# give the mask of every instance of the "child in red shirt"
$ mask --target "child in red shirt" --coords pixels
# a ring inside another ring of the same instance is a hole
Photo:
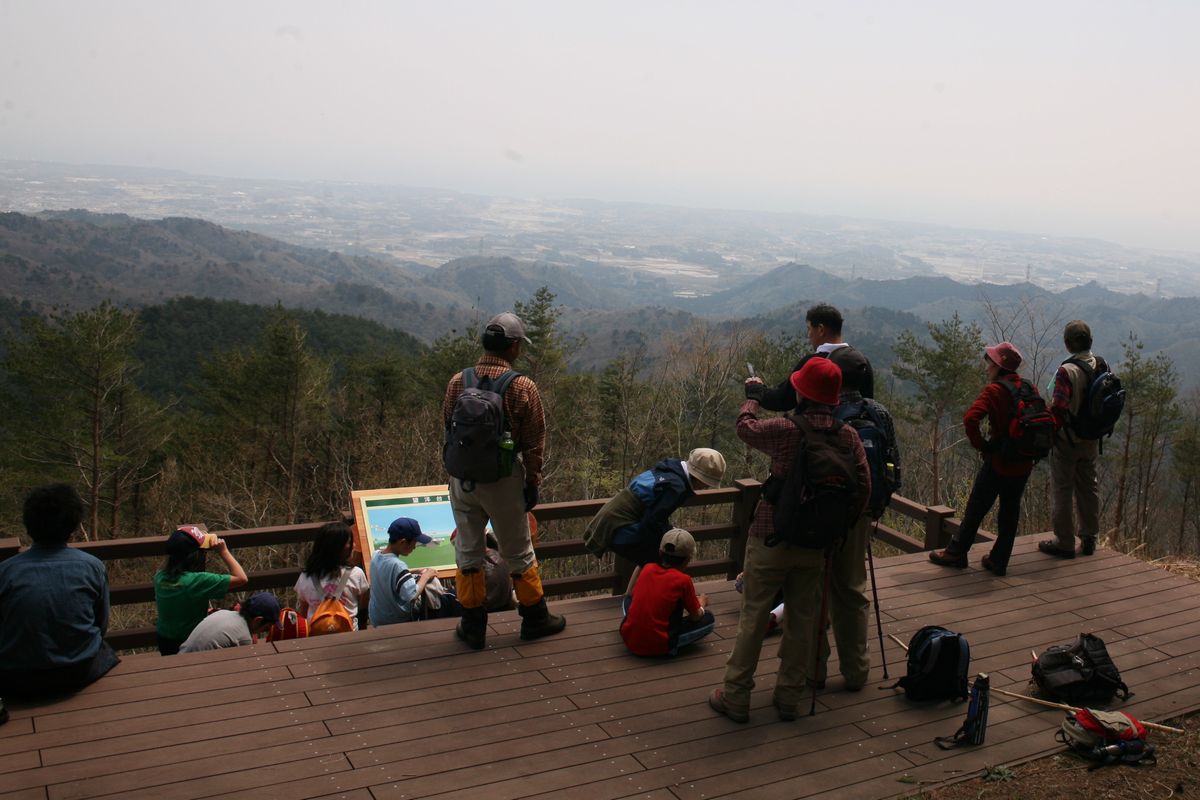
[[[660,544],[658,564],[647,564],[642,568],[631,593],[623,601],[624,618],[620,628],[622,638],[631,653],[642,656],[674,656],[680,648],[701,639],[714,629],[714,616],[707,609],[707,595],[697,596],[691,578],[682,571],[695,554],[695,539],[685,530],[674,528],[664,534]]]

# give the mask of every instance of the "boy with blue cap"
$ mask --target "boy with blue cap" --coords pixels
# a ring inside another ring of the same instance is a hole
[[[436,570],[427,568],[411,571],[402,559],[413,553],[417,546],[431,543],[433,538],[422,533],[419,523],[413,518],[401,517],[392,522],[388,530],[389,544],[374,554],[371,563],[371,575],[372,589],[369,602],[369,616],[372,627],[411,621],[415,615],[414,603],[423,593],[428,583],[437,576]]]

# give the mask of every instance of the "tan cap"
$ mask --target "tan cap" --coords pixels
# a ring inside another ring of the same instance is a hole
[[[715,449],[707,448],[698,448],[691,451],[687,459],[688,474],[693,475],[707,486],[712,487],[719,486],[726,470],[726,461],[722,454]]]
[[[690,559],[695,555],[696,544],[694,538],[690,532],[679,528],[673,528],[663,535],[659,548],[661,553],[686,559]]]
[[[511,312],[504,312],[493,317],[488,323],[485,330],[491,333],[502,333],[504,337],[511,340],[520,339],[527,343],[531,343],[525,332],[523,323],[517,315]]]

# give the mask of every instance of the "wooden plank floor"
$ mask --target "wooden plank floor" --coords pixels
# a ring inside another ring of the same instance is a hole
[[[615,597],[555,603],[568,618],[567,631],[545,641],[522,643],[515,613],[493,615],[487,649],[469,652],[452,636],[452,621],[413,624],[360,633],[166,658],[154,654],[129,657],[107,677],[75,696],[37,707],[10,706],[12,720],[0,729],[0,797],[57,800],[97,797],[146,798],[552,798],[646,798],[654,800],[733,798],[889,797],[911,793],[914,781],[940,782],[969,774],[988,764],[1012,763],[1059,750],[1052,737],[1062,713],[993,695],[986,746],[943,753],[932,738],[953,733],[965,712],[965,704],[914,705],[884,686],[877,652],[871,682],[861,693],[841,693],[837,676],[819,699],[817,715],[781,724],[769,704],[779,638],[767,639],[748,726],[716,716],[705,704],[709,689],[719,684],[736,629],[739,598],[729,581],[704,582],[719,622],[716,634],[675,660],[646,660],[627,655],[616,632],[620,611]],[[1150,720],[1200,709],[1200,584],[1111,551],[1065,562],[1036,553],[1037,537],[1020,538],[1007,578],[994,578],[977,566],[982,547],[967,571],[935,567],[920,554],[878,560],[876,565],[885,630],[905,640],[923,624],[941,624],[966,634],[972,646],[972,670],[991,672],[993,685],[1022,691],[1029,676],[1030,653],[1088,630],[1102,636],[1135,695],[1125,707]],[[903,653],[889,640],[887,652],[892,680],[903,674]]]

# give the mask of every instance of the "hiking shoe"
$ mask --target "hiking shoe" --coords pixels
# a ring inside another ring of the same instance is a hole
[[[488,615],[486,609],[482,607],[476,608],[463,608],[462,616],[455,630],[456,636],[473,649],[478,650],[482,649],[485,645]]]
[[[968,567],[968,563],[966,554],[959,554],[953,553],[948,549],[930,551],[929,556],[929,560],[933,563],[943,566],[954,567],[961,569]]]
[[[532,606],[519,605],[518,611],[522,619],[520,634],[520,640],[533,640],[558,633],[565,629],[566,622],[563,616],[552,614],[549,610],[544,596],[538,603]]]
[[[486,635],[484,630],[471,626],[465,626],[463,621],[460,620],[455,630],[456,636],[473,649],[480,650],[485,646],[485,641]]]
[[[1096,541],[1095,537],[1086,537],[1081,539],[1081,541],[1078,554],[1082,556],[1090,556],[1095,553],[1096,545]]]
[[[1062,548],[1053,540],[1047,540],[1038,542],[1038,550],[1043,553],[1065,559],[1074,559],[1076,554],[1074,549],[1066,549]]]
[[[797,720],[798,715],[797,706],[794,704],[782,704],[777,697],[773,697],[772,703],[776,710],[780,720],[785,722]]]
[[[999,565],[994,562],[990,554],[986,554],[981,560],[981,566],[995,576],[1002,577],[1006,575],[1006,565]]]
[[[708,702],[711,708],[721,714],[727,717],[734,722],[745,723],[749,721],[749,714],[748,707],[743,708],[730,705],[726,702],[722,688],[718,688],[713,690],[709,697]]]

